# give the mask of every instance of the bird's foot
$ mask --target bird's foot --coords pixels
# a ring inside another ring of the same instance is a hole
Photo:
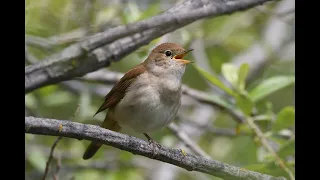
[[[162,146],[158,143],[145,133],[143,134],[147,137],[149,144],[149,146],[152,146],[153,152],[153,156],[152,156],[153,158],[160,153],[159,152],[159,151],[161,147]]]

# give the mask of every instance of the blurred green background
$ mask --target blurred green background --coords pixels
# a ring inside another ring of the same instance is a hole
[[[294,172],[295,163],[294,118],[294,91],[295,61],[294,14],[295,2],[291,0],[284,0],[271,3],[245,11],[210,19],[201,20],[158,38],[105,69],[109,71],[125,72],[145,59],[150,50],[162,42],[176,42],[187,48],[195,49],[187,58],[195,62],[195,65],[188,66],[183,80],[185,85],[218,97],[227,102],[235,104],[232,108],[244,110],[248,105],[248,101],[242,104],[226,98],[226,93],[211,83],[210,77],[218,77],[228,88],[237,92],[256,96],[262,98],[256,101],[251,99],[254,109],[254,121],[264,133],[270,144],[290,169]],[[78,0],[26,0],[25,15],[26,55],[26,66],[34,63],[86,37],[109,28],[149,18],[175,5],[179,1],[169,0],[164,1]],[[239,126],[229,114],[209,105],[201,103],[187,96],[183,96],[182,104],[175,122],[186,133],[213,159],[266,174],[288,177],[287,173],[275,163],[275,159],[261,144],[246,124]],[[59,165],[59,171],[56,175],[61,179],[72,179],[77,180],[94,179],[117,180],[129,178],[133,180],[148,179],[153,180],[164,179],[168,180],[197,179],[220,179],[197,172],[189,172],[178,167],[139,156],[104,145],[91,160],[83,161],[82,156],[89,141],[63,138],[57,146],[47,179],[52,179]],[[101,94],[107,94],[113,85],[72,80],[38,89],[25,95],[25,115],[73,121],[83,123],[100,125],[104,118],[105,112],[92,117],[103,101]],[[51,147],[56,137],[25,134],[26,165],[25,174],[26,179],[38,179],[42,177]],[[156,140],[167,147],[181,148],[190,153],[190,151],[168,128],[150,135]],[[240,91],[232,86],[231,78],[242,64],[248,64],[249,70],[244,89]],[[196,67],[200,68],[210,75],[209,79],[200,71]],[[241,133],[235,133],[238,127]],[[80,110],[75,114],[78,106]]]

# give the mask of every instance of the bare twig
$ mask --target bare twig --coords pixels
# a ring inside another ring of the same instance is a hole
[[[37,134],[55,136],[60,136],[79,139],[83,139],[91,141],[95,141],[121,149],[132,153],[169,163],[191,171],[197,171],[209,174],[226,179],[255,179],[260,180],[269,179],[286,179],[282,177],[275,177],[243,169],[217,161],[207,159],[203,157],[190,154],[185,154],[181,153],[181,150],[167,148],[163,146],[159,149],[159,153],[155,154],[153,153],[153,149],[148,142],[142,140],[131,136],[108,130],[94,125],[89,125],[68,121],[49,119],[30,117],[25,117],[25,133]],[[59,128],[62,124],[62,130]]]
[[[45,179],[47,175],[49,170],[49,166],[52,158],[53,156],[53,152],[55,148],[58,143],[63,137],[61,136],[56,139],[56,140],[53,144],[51,148],[50,154],[48,160],[46,164],[45,172],[43,178],[43,180],[45,180]],[[80,108],[80,106],[78,105],[72,117],[72,119],[74,119]],[[59,159],[57,165],[57,169],[56,174],[58,173],[60,169],[59,170],[61,162],[59,162],[60,158]],[[59,129],[57,130],[62,131],[63,127],[62,125],[59,125]],[[53,175],[55,179],[55,177],[57,176]]]
[[[201,1],[188,0],[174,7],[169,10],[164,14],[133,24],[126,26],[116,27],[82,42],[70,46],[59,53],[45,59],[34,65],[25,68],[25,94],[33,90],[43,86],[71,79],[110,65],[110,63],[119,60],[140,47],[148,43],[152,40],[162,35],[180,28],[199,19],[211,16],[219,16],[240,10],[244,10],[272,0],[262,0],[216,1],[208,1],[205,3]],[[102,45],[106,45],[103,49],[97,47],[101,47]],[[162,20],[159,23],[154,20]],[[109,33],[114,32],[115,34]],[[130,29],[130,31],[125,30]]]
[[[61,166],[61,156],[58,156],[57,161],[56,171],[53,175],[53,180],[58,180],[59,179],[58,174],[60,170]]]
[[[46,166],[44,174],[42,180],[45,180],[49,170],[49,166],[52,159],[54,150],[55,148],[58,143],[63,137],[61,137],[61,136],[57,138],[53,144],[51,148],[50,154],[47,163],[46,161]]]
[[[189,148],[195,153],[201,156],[205,157],[209,159],[211,159],[211,157],[204,151],[195,143],[193,142],[187,134],[182,131],[181,130],[175,123],[171,123],[168,127],[175,135],[177,137]]]

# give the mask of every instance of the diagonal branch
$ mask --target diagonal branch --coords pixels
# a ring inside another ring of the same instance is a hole
[[[252,119],[253,118],[247,118],[247,122],[249,126],[255,133],[264,147],[275,157],[277,163],[279,163],[279,165],[289,176],[291,180],[294,180],[295,178],[294,174],[291,171],[283,161],[277,154],[269,144],[266,139],[263,133],[260,129],[254,122]]]
[[[264,174],[247,170],[217,161],[207,159],[203,157],[190,154],[183,154],[180,150],[167,148],[162,146],[159,150],[159,154],[155,155],[153,154],[153,150],[146,141],[127,135],[115,132],[96,126],[60,120],[29,117],[25,117],[25,133],[37,134],[41,135],[60,136],[78,139],[83,139],[93,141],[98,141],[106,145],[109,145],[129,152],[172,164],[191,171],[198,171],[226,179],[236,179],[269,180],[273,179],[275,180],[286,179],[282,177],[274,177]]]
[[[192,140],[189,136],[180,129],[178,125],[172,122],[168,127],[171,132],[175,134],[175,136],[179,138],[183,143],[195,153],[206,158],[211,159],[211,157],[203,150],[193,141]]]
[[[223,1],[219,0],[204,0],[200,1],[190,0],[186,1],[172,8],[165,13],[154,17],[131,25],[115,27],[118,31],[113,28],[105,32],[106,35],[99,39],[104,33],[90,38],[82,42],[70,46],[66,48],[59,53],[47,58],[36,64],[25,68],[25,94],[43,86],[56,83],[76,77],[82,76],[88,73],[103,67],[109,66],[111,62],[117,61],[129,54],[140,47],[147,44],[154,39],[173,31],[202,18],[215,16],[215,17],[234,12],[247,9],[272,0],[240,0],[236,1],[228,0]],[[121,32],[114,35],[109,32],[117,32]],[[157,20],[165,20],[163,25],[163,21],[154,21]],[[120,31],[121,27],[124,29]]]
[[[160,15],[152,17],[146,20],[143,20],[139,22],[127,25],[115,27],[108,30],[102,33],[97,34],[85,42],[84,46],[87,51],[90,51],[120,38],[149,29],[152,29],[157,27],[179,25],[183,25],[188,24],[195,21],[199,19],[225,14],[250,8],[263,3],[267,0],[257,0],[255,1],[242,1],[225,3],[222,6],[221,1],[213,1],[209,2],[204,6],[200,8],[195,9],[192,11],[187,11],[183,9],[180,11],[172,13],[164,13]]]

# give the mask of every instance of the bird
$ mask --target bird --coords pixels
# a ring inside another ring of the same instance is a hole
[[[187,64],[193,62],[182,58],[194,49],[185,50],[181,45],[174,43],[168,42],[158,45],[153,49],[145,60],[128,71],[114,86],[105,97],[104,101],[98,110],[95,115],[107,109],[107,113],[101,127],[107,129],[118,132],[123,128],[129,128],[135,132],[143,134],[151,144],[156,144],[159,148],[161,145],[151,138],[147,133],[153,132],[161,129],[165,127],[173,121],[181,104],[181,100],[182,90],[181,91],[182,80]],[[83,155],[84,160],[91,159],[102,145],[102,143],[92,141]]]

